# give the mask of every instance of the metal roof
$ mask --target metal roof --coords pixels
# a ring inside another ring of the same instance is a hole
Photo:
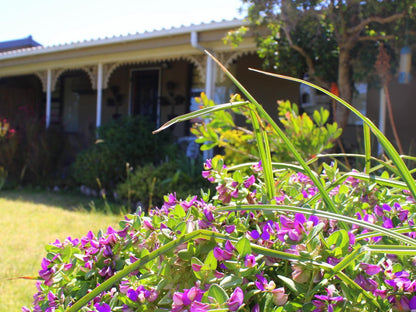
[[[79,49],[91,47],[95,47],[113,44],[144,40],[149,39],[153,39],[161,37],[166,37],[194,32],[200,32],[216,30],[220,30],[226,28],[236,28],[240,26],[248,24],[246,21],[238,19],[229,20],[215,21],[209,23],[193,24],[187,26],[173,27],[169,29],[163,29],[159,30],[147,31],[140,33],[116,36],[96,39],[86,40],[79,42],[75,42],[64,44],[43,47],[42,45],[26,48],[16,49],[2,52],[0,49],[0,60],[12,59],[43,54]]]
[[[30,36],[20,39],[6,41],[0,42],[0,53],[4,53],[6,51],[12,51],[37,47],[41,46],[42,45],[34,40],[33,39],[31,35]]]

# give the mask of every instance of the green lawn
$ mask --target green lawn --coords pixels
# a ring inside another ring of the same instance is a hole
[[[91,199],[75,194],[60,193],[41,191],[0,191],[0,311],[21,311],[21,306],[25,305],[29,306],[32,301],[32,297],[36,290],[34,281],[14,278],[21,276],[37,276],[41,261],[45,254],[44,245],[53,242],[58,238],[62,240],[69,236],[79,238],[83,236],[90,230],[96,232],[100,229],[106,229],[109,225],[118,228],[118,222],[123,217],[95,212],[90,212]],[[103,200],[94,200],[95,207],[103,206]]]

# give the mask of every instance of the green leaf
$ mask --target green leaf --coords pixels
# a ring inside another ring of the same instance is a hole
[[[212,284],[208,290],[208,296],[214,298],[218,303],[222,305],[222,304],[226,303],[229,298],[229,297],[223,288],[217,284]]]
[[[322,107],[321,106],[321,110],[320,110],[322,118],[322,124],[320,125],[324,125],[327,121],[329,117],[330,113],[329,114],[329,110],[325,109]]]
[[[224,277],[222,281],[220,283],[221,286],[226,289],[229,288],[234,288],[243,284],[243,279],[240,277],[233,275],[229,275],[225,277]]]
[[[241,237],[235,246],[238,252],[241,257],[245,257],[247,255],[251,253],[251,245],[249,239],[244,236],[242,237]]]
[[[201,269],[204,265],[204,263],[197,258],[196,257],[192,257],[191,260],[191,265],[196,265],[201,266]],[[193,271],[194,274],[196,278],[200,279],[200,281],[203,277],[203,274],[202,276],[201,271]]]
[[[348,247],[349,242],[349,238],[348,233],[347,231],[341,229],[331,234],[326,240],[328,245],[338,247],[342,249],[346,247]]]
[[[278,275],[278,278],[291,290],[297,294],[303,294],[307,292],[307,287],[301,284],[295,282],[291,279],[287,277],[280,275]]]
[[[178,205],[176,205],[174,209],[174,216],[181,219],[185,217],[186,215],[186,213],[182,206]]]
[[[321,125],[321,116],[317,110],[316,109],[313,113],[313,118],[315,122],[319,125]]]
[[[188,250],[180,250],[178,253],[178,257],[183,260],[190,260],[191,258],[191,256]]]
[[[233,175],[233,180],[239,183],[243,183],[244,180],[243,179],[241,172],[238,170],[234,172]]]
[[[217,146],[217,143],[215,142],[213,143],[206,143],[202,145],[201,146],[200,148],[202,152],[203,151],[209,150]]]
[[[213,250],[211,250],[208,254],[204,262],[204,264],[201,270],[215,270],[217,267],[217,260],[214,255]]]

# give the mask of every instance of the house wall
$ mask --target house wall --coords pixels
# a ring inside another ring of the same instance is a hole
[[[160,69],[160,124],[164,123],[176,116],[186,113],[189,108],[189,96],[191,81],[191,70],[192,66],[189,62],[182,60],[174,61],[159,63],[135,64],[130,64],[121,66],[114,71],[110,77],[107,89],[103,90],[103,97],[102,122],[103,124],[111,120],[115,112],[115,108],[107,105],[108,99],[113,97],[110,87],[117,86],[122,97],[122,104],[119,108],[119,113],[123,115],[129,114],[129,103],[131,95],[131,73],[136,70],[155,69]],[[179,137],[184,135],[188,132],[186,124],[179,124],[165,131],[171,131],[174,136]],[[95,115],[95,106],[94,108],[94,117]]]
[[[278,100],[288,100],[299,105],[299,84],[297,83],[288,81],[273,77],[260,74],[249,70],[247,66],[257,69],[262,69],[262,63],[258,56],[254,55],[249,55],[238,58],[236,62],[236,77],[251,94],[265,109],[271,116],[274,120],[278,120],[277,103]]]
[[[25,76],[0,78],[0,118],[5,118],[13,122],[13,119],[24,113],[29,113],[41,118],[44,116],[45,108],[43,104],[43,98],[41,82],[35,75],[27,75]]]
[[[161,100],[161,108],[160,125],[162,125],[172,118],[186,113],[189,111],[190,101],[190,91],[192,75],[192,65],[186,61],[176,61],[174,62],[170,62],[167,68],[162,69],[161,90]],[[175,137],[179,137],[187,135],[189,126],[187,123],[180,123],[171,128],[166,130],[171,132]]]
[[[114,99],[114,94],[110,89],[113,87],[117,87],[119,92],[122,96],[121,104],[118,108],[118,113],[122,115],[127,115],[129,111],[129,101],[130,79],[130,71],[133,66],[127,65],[118,68],[113,72],[109,80],[108,84],[108,88],[103,90],[102,101],[102,122],[103,124],[112,120],[117,110],[115,106],[109,106],[108,103],[109,99]]]
[[[416,80],[414,79],[408,84],[399,84],[396,76],[389,84],[389,90],[394,120],[401,143],[405,154],[416,155],[416,124],[415,120],[416,110]],[[376,87],[373,87],[369,89],[368,96],[367,116],[379,127],[380,88]],[[386,124],[385,122],[386,135],[393,143],[395,142],[389,118],[389,114],[386,107]],[[413,71],[412,76],[416,78],[416,71]]]

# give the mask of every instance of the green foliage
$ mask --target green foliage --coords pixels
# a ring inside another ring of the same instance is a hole
[[[116,192],[119,197],[128,202],[134,209],[138,204],[146,211],[156,206],[160,207],[163,203],[164,199],[164,194],[168,194],[174,190],[178,198],[186,198],[191,194],[196,194],[200,193],[201,188],[205,189],[209,185],[200,173],[202,169],[202,164],[196,164],[191,160],[184,157],[180,159],[166,162],[156,166],[152,164],[137,167],[132,173],[131,168],[127,168],[128,171],[126,180],[117,185]]]
[[[367,81],[372,84],[376,77],[374,68],[378,48],[381,42],[388,46],[392,57],[392,68],[397,69],[398,65],[398,50],[404,46],[415,46],[416,38],[411,30],[416,28],[416,0],[402,1],[381,1],[377,0],[363,1],[328,1],[324,0],[308,1],[272,0],[242,0],[248,8],[248,18],[251,23],[251,28],[262,28],[257,34],[258,55],[264,60],[265,69],[296,77],[303,77],[306,73],[311,80],[318,85],[329,90],[332,83],[338,84],[340,97],[348,102],[352,102],[355,82]],[[349,110],[337,103],[335,118],[341,128],[345,128],[348,122]],[[239,35],[239,31],[229,34],[229,41],[235,44],[239,42],[234,37]]]
[[[378,1],[354,2],[302,1],[260,0],[262,1],[242,0],[249,7],[248,16],[253,25],[266,25],[269,30],[269,35],[263,35],[258,37],[259,55],[264,59],[266,67],[291,76],[302,77],[305,72],[309,71],[321,81],[333,82],[338,80],[338,65],[340,49],[350,39],[348,48],[356,77],[367,78],[372,71],[377,53],[377,40],[386,41],[393,47],[400,47],[407,43],[416,41],[414,37],[403,36],[403,30],[414,28],[415,21],[414,14],[416,6],[416,1]],[[234,37],[241,33],[237,32],[230,32]],[[237,40],[230,36],[229,41],[238,42]]]
[[[312,118],[305,113],[300,115],[296,104],[292,104],[288,101],[279,101],[278,104],[279,119],[284,128],[286,134],[301,155],[305,159],[310,159],[328,149],[332,148],[334,142],[341,134],[342,130],[338,128],[336,123],[328,123],[329,111],[322,108],[318,111],[314,111]],[[201,124],[195,124],[191,131],[197,138],[195,142],[202,143],[201,150],[211,149],[217,147],[224,149],[224,159],[227,164],[237,164],[243,162],[259,160],[259,156],[257,148],[254,143],[256,139],[253,131],[243,127],[239,126],[234,122],[233,115],[229,112],[223,110],[214,112],[209,120]],[[294,160],[287,145],[283,141],[280,137],[273,135],[273,130],[267,123],[263,122],[264,131],[270,136],[270,147],[272,154],[272,160],[278,162]],[[249,123],[251,119],[247,109],[243,107],[233,109],[235,118],[244,117]],[[205,94],[201,94],[201,97],[197,99],[203,107],[211,107],[216,104],[207,98]],[[240,100],[239,96],[235,96],[231,102]]]
[[[99,190],[99,184],[108,191],[114,189],[116,185],[126,178],[126,163],[134,168],[148,164],[158,164],[173,155],[173,146],[169,135],[157,136],[152,135],[153,124],[142,116],[136,116],[134,117],[124,117],[110,122],[98,128],[98,132],[99,140],[91,147],[83,151],[77,156],[72,168],[72,175],[76,183],[85,185],[90,188]]]

